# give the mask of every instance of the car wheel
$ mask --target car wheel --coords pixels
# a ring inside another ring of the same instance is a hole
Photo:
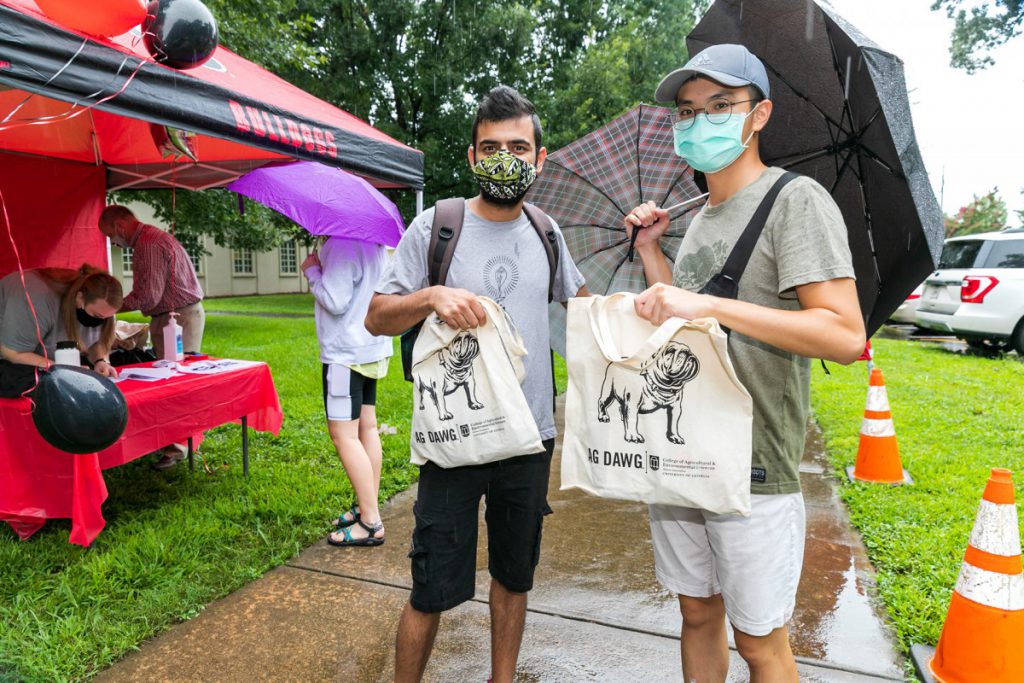
[[[1020,356],[1024,357],[1024,319],[1022,319],[1017,325],[1011,340],[1011,344]]]
[[[983,338],[974,337],[970,338],[965,338],[968,347],[976,351],[987,353],[996,353],[1005,349],[1006,343],[1004,342]]]

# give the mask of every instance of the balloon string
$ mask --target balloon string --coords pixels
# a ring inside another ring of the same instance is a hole
[[[68,111],[55,115],[30,119],[20,119],[6,125],[0,125],[0,132],[10,129],[23,126],[42,125],[73,119],[123,94],[133,81],[135,77],[148,62],[140,59],[138,66],[134,69],[120,89],[112,94],[84,107],[80,108],[78,102],[73,103]],[[118,69],[118,73],[130,58],[126,57]],[[89,99],[98,95],[102,90],[85,97],[84,99]]]
[[[62,114],[37,118],[16,120],[12,123],[8,123],[14,115],[24,107],[36,94],[31,94],[14,107],[0,122],[0,132],[24,126],[48,124],[75,118],[124,93],[148,60],[140,59],[139,63],[128,77],[122,86],[114,93],[76,111],[79,105],[77,101],[72,104],[70,109]],[[48,368],[50,363],[47,347],[43,341],[37,313],[28,291],[24,269],[13,233],[2,190],[0,190],[0,212],[3,216],[6,232],[14,254],[19,276],[29,309],[32,315],[38,341]],[[72,56],[42,86],[49,85],[70,66],[90,41],[86,38]],[[31,413],[35,408],[34,400],[30,395],[39,385],[39,368],[33,364],[33,384],[21,396],[29,401]],[[126,56],[116,70],[115,76],[119,74],[131,57]],[[102,89],[83,98],[90,99],[102,93]],[[142,37],[137,35],[132,44],[132,50]]]
[[[44,83],[41,87],[45,87],[51,83],[72,64],[77,57],[88,43],[89,39],[84,39],[82,43],[76,51],[68,61]],[[3,120],[0,120],[0,124],[7,123],[15,113],[17,113],[23,106],[36,97],[36,93],[31,93],[8,113]]]
[[[71,66],[82,51],[91,41],[89,38],[85,38],[73,55],[49,78],[45,81],[41,87],[45,87],[50,84],[60,76],[65,70]],[[0,122],[0,124],[7,123],[11,118],[17,112],[37,95],[36,93],[30,93],[26,98],[12,109]],[[130,48],[133,52],[145,35],[152,35],[148,30],[145,34],[141,33],[133,38]],[[122,61],[115,72],[115,76],[120,74],[121,70],[129,60],[129,56],[126,56]],[[52,117],[42,117],[38,119],[28,119],[22,120],[27,124],[37,122],[45,122],[45,120]],[[103,89],[101,89],[87,96],[83,99],[90,99],[97,96],[102,93]],[[125,88],[131,82],[135,74],[133,73],[125,85]],[[71,111],[78,106],[78,101],[73,102]],[[147,60],[143,59],[136,73]],[[102,102],[97,102],[94,106]],[[121,93],[115,93],[115,96]]]
[[[47,349],[42,337],[37,314],[31,298],[28,293],[24,269],[13,233],[2,190],[0,190],[0,212],[2,212],[6,230],[15,258],[22,286],[34,323],[38,341],[43,352],[43,356],[48,367],[50,363]],[[34,409],[34,402],[28,395],[35,390],[39,382],[39,370],[38,366],[33,365],[34,377],[32,386],[20,395],[32,401],[32,409]]]

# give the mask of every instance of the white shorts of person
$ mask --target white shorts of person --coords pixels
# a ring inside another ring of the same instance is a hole
[[[751,513],[749,517],[713,514],[699,509],[656,505],[650,505],[650,521],[657,579],[665,588],[682,596],[705,598],[721,593],[728,618],[734,629],[753,636],[764,636],[787,623],[792,616],[803,562],[805,534],[805,512],[802,493],[751,496]]]

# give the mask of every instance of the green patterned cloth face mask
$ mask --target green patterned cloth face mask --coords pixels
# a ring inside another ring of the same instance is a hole
[[[496,204],[513,205],[521,201],[536,178],[537,173],[534,165],[505,150],[501,150],[491,155],[480,159],[471,169],[485,199]]]

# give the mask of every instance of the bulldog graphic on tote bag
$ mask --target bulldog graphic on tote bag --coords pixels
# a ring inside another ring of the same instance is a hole
[[[415,377],[415,386],[419,401],[419,410],[424,410],[424,394],[428,395],[437,412],[439,421],[448,421],[454,417],[447,407],[447,397],[461,388],[465,390],[467,406],[472,410],[479,410],[485,406],[476,399],[476,384],[474,370],[474,362],[479,355],[479,343],[475,335],[467,331],[459,334],[446,346],[437,352],[435,372],[425,369]]]
[[[429,461],[446,468],[484,463],[544,450],[539,432],[521,387],[525,372],[523,360],[527,353],[522,341],[504,310],[488,297],[477,297],[487,314],[487,322],[478,328],[464,331],[449,327],[434,314],[426,318],[413,349],[411,373],[414,385],[411,461],[419,466]]]
[[[735,374],[728,355],[726,335],[712,318],[692,321],[673,318],[658,327],[636,316],[632,293],[571,299],[568,306],[567,347],[568,386],[561,475],[563,489],[576,487],[602,497],[706,509],[712,512],[749,514],[752,437],[752,399]]]
[[[666,437],[670,443],[681,444],[686,443],[679,431],[684,385],[698,375],[700,366],[698,359],[684,343],[670,341],[642,364],[638,372],[631,367],[614,362],[608,363],[598,402],[598,421],[609,422],[608,407],[616,401],[623,426],[625,441],[633,443],[642,443],[646,440],[640,431],[640,416],[664,409],[666,413]]]

